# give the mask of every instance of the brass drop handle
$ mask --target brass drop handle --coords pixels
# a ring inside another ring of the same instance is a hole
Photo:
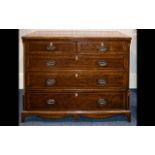
[[[99,60],[98,63],[99,66],[104,67],[108,65],[108,63],[104,60]]]
[[[55,104],[55,100],[53,99],[48,99],[47,102],[48,105],[52,105]]]
[[[103,86],[107,84],[106,80],[104,79],[98,79],[97,81],[97,85],[98,84]]]
[[[47,45],[47,50],[50,51],[54,51],[56,48],[56,46],[54,46],[53,42],[50,42],[48,46]]]
[[[101,98],[97,100],[97,104],[101,105],[102,106],[107,104],[107,101],[103,98]]]
[[[107,50],[107,46],[106,48],[103,42],[101,42],[101,44],[97,46],[97,49],[101,52],[106,52]]]
[[[46,80],[46,85],[49,86],[53,86],[56,82],[56,80],[54,79],[50,79]]]
[[[48,60],[46,64],[48,65],[46,66],[55,66],[56,65],[56,61],[54,60]]]

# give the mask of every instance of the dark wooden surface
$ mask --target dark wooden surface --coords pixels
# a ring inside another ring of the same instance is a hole
[[[113,110],[119,110],[124,109],[126,108],[125,101],[125,92],[112,92],[108,93],[107,92],[103,93],[51,93],[30,93],[26,95],[27,103],[26,110],[57,110],[75,110],[73,111],[80,110],[104,110],[108,109]],[[98,103],[99,98],[100,99],[105,99],[107,103],[104,105]],[[49,99],[51,99],[55,100],[55,103],[50,105],[51,104],[47,104],[47,103]]]
[[[76,69],[74,70],[83,69],[92,69],[99,70],[99,69],[103,70],[107,70],[111,69],[113,70],[117,69],[121,70],[128,69],[128,67],[126,63],[128,58],[129,57],[121,55],[115,56],[104,56],[92,55],[88,55],[74,54],[70,56],[54,56],[51,54],[46,54],[41,55],[30,55],[28,56],[27,65],[27,70],[34,71],[48,71],[48,72],[57,70],[58,69]],[[99,65],[100,60],[101,61],[106,61],[108,65],[104,66]],[[56,63],[53,65],[49,65],[47,64],[51,61],[53,61]]]
[[[50,40],[52,41],[48,40],[50,41],[31,41],[29,44],[29,52],[32,53],[36,53],[36,55],[38,51],[42,51],[47,52],[49,53],[50,51],[47,50],[47,47],[49,43],[50,42],[54,43],[52,44],[57,48],[53,51],[52,52],[52,53],[56,54],[60,54],[64,53],[62,54],[75,53],[76,51],[76,46],[75,42],[71,41],[72,42],[67,41],[69,42],[61,42]]]
[[[62,71],[58,70],[60,71],[50,72],[51,73],[43,72],[45,73],[39,72],[28,72],[28,80],[27,87],[31,89],[35,89],[39,88],[42,89],[47,88],[51,89],[58,88],[66,88],[64,87],[71,88],[90,88],[88,89],[95,88],[100,88],[104,89],[109,88],[125,88],[126,84],[126,79],[127,75],[126,72],[120,71],[115,72],[103,71],[99,70],[101,71],[91,70],[92,71],[84,70],[65,70]],[[52,86],[48,86],[46,82],[50,79],[54,79],[57,81]],[[104,79],[106,82],[106,84],[99,84],[98,81],[100,79]]]
[[[89,54],[93,54],[104,55],[102,54],[104,53],[100,52],[99,51],[96,47],[102,43],[103,42],[105,47],[107,47],[107,51],[103,54],[105,55],[118,54],[126,54],[127,51],[128,53],[128,49],[127,42],[125,41],[108,41],[103,39],[101,40],[97,40],[96,38],[96,41],[84,41],[78,42],[78,53]]]
[[[23,36],[24,54],[24,83],[25,89],[24,110],[22,113],[23,121],[26,116],[34,115],[53,118],[63,117],[70,114],[77,118],[80,110],[82,114],[88,117],[96,118],[109,117],[118,114],[123,114],[127,116],[130,121],[129,97],[129,57],[130,37],[116,32],[106,32],[72,31],[52,31],[50,32],[36,32],[29,35]],[[103,106],[97,104],[98,98],[106,98],[107,104]],[[47,79],[53,79],[57,82],[51,86],[47,85]],[[46,101],[50,98],[54,99],[56,102],[52,105],[48,105]],[[97,47],[103,44],[107,51],[104,52],[100,51]],[[107,66],[100,66],[98,62],[102,60],[107,62]],[[104,79],[107,84],[102,85],[97,82],[100,79]],[[48,47],[51,43],[55,46],[54,50],[49,50]],[[54,62],[54,65],[48,65],[49,61]]]

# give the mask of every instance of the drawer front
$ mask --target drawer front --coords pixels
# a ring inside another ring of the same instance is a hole
[[[30,93],[25,96],[27,96],[26,99],[26,104],[25,106],[26,110],[64,110],[66,109],[71,110],[75,109],[75,105],[70,101],[72,100],[71,97],[73,98],[74,97],[72,93],[72,95],[67,93],[68,94],[59,94],[55,93],[51,94],[33,93],[33,94]],[[68,102],[69,101],[71,102]]]
[[[122,41],[82,41],[84,42],[79,42],[78,45],[78,52],[81,53],[89,54],[93,54],[93,53],[102,55],[105,54],[103,55],[112,54],[123,54],[127,52],[129,47],[127,46],[129,45]]]
[[[79,94],[75,100],[76,105],[76,109],[79,110],[100,110],[121,109],[125,108],[125,93],[112,92],[106,93],[83,93]]]
[[[41,93],[31,93],[27,95],[27,99],[26,110],[105,110],[109,109],[110,110],[117,109],[121,109],[125,108],[125,101],[126,101],[124,92],[108,92],[106,93],[50,93],[43,94]]]
[[[125,88],[126,81],[125,81],[127,74],[124,72],[118,72],[120,71],[115,72],[95,71],[81,70],[83,71],[59,71],[51,73],[31,72],[29,72],[28,77],[28,87],[31,89],[40,89],[65,88],[109,88]]]
[[[35,51],[35,54],[39,52],[41,52],[53,54],[63,54],[76,53],[76,44],[73,42],[65,42],[49,41],[33,41],[31,42],[30,42],[28,47],[29,51],[29,52],[34,53]]]
[[[101,56],[94,56],[92,57],[84,55],[71,55],[70,57],[66,56],[41,56],[30,55],[28,58],[27,68],[32,71],[53,71],[56,69],[88,69],[86,68],[90,69],[94,68],[99,69],[127,69],[127,61],[125,61],[126,57],[122,56],[111,57],[105,56],[99,57]]]

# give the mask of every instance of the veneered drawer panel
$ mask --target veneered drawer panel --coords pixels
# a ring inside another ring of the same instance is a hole
[[[115,72],[95,71],[90,71],[86,70],[76,71],[72,70],[74,71],[59,71],[50,73],[34,72],[29,72],[28,77],[28,88],[33,89],[42,89],[47,88],[45,89],[64,88],[104,88],[102,89],[111,88],[125,88],[126,84],[126,80],[125,80],[127,75],[126,72],[121,72],[119,71]]]
[[[56,69],[94,69],[92,68],[101,69],[127,69],[127,65],[125,59],[127,58],[123,56],[109,56],[111,57],[105,56],[92,56],[80,55],[62,56],[41,56],[29,55],[28,58],[27,68],[30,70],[35,71],[53,71]]]
[[[65,42],[53,41],[31,41],[30,43],[29,41],[28,51],[32,53],[35,52],[35,53],[40,52],[55,54],[64,54],[75,53],[76,51],[76,46],[75,42],[69,42],[69,41],[67,42],[63,41]]]
[[[72,101],[72,98],[74,98],[74,94],[70,95],[72,94],[66,93],[67,94],[60,93],[62,94],[58,93],[54,93],[50,94],[49,93],[44,94],[40,93],[29,93],[28,95],[27,93],[26,108],[28,110],[64,110],[66,109],[71,110],[75,109],[75,105]]]
[[[125,108],[125,93],[113,92],[108,92],[104,93],[79,93],[77,97],[76,99],[75,97],[76,105],[76,109],[79,110],[103,110],[107,109],[108,110],[117,109],[121,109]]]
[[[93,53],[102,55],[105,54],[103,55],[112,54],[123,54],[128,52],[129,46],[128,48],[128,43],[126,43],[122,41],[106,41],[102,40],[104,41],[86,41],[78,42],[78,52],[80,53],[91,54],[95,54]]]
[[[125,96],[125,92],[114,92],[94,93],[79,93],[75,92],[77,93],[31,93],[27,94],[27,100],[26,109],[29,110],[59,110],[57,111],[66,110],[106,110],[121,109],[125,108],[125,103],[126,99]]]

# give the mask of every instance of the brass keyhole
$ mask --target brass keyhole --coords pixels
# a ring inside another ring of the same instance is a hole
[[[105,43],[101,42],[101,46],[104,46],[104,44]]]
[[[76,96],[74,97],[78,97],[78,93],[73,94]]]
[[[79,57],[77,56],[75,56],[75,60],[78,61]]]
[[[53,42],[50,42],[49,45],[52,46],[53,46]]]
[[[77,78],[79,76],[78,73],[75,73],[75,77]]]

